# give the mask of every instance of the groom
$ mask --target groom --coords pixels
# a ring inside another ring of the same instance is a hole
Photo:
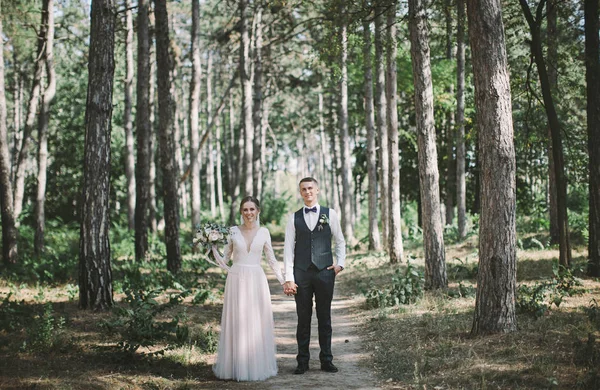
[[[331,340],[332,333],[331,318],[331,305],[336,275],[344,269],[345,257],[345,240],[341,230],[339,218],[335,210],[319,205],[318,200],[319,189],[317,180],[311,177],[305,177],[299,183],[300,193],[304,201],[304,207],[292,214],[286,227],[284,253],[285,279],[284,292],[289,295],[295,294],[296,308],[298,319],[296,338],[298,346],[297,367],[293,374],[304,374],[309,368],[309,351],[313,295],[315,300],[318,325],[321,370],[328,372],[337,372],[338,368],[332,363]],[[337,264],[333,264],[332,245],[332,236],[334,239]]]

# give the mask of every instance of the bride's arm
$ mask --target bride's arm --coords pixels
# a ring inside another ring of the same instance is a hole
[[[233,244],[231,238],[229,237],[224,249],[224,254],[222,255],[220,254],[216,245],[212,245],[212,252],[218,264],[217,265],[221,268],[228,271],[231,269],[227,264],[231,257],[233,249]]]
[[[282,285],[286,282],[282,272],[280,264],[277,260],[274,253],[271,242],[271,237],[269,231],[266,231],[267,237],[264,247],[265,254],[270,267],[275,274],[278,280]]]

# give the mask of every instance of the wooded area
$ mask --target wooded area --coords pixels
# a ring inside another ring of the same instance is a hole
[[[195,227],[205,222],[239,224],[239,199],[250,194],[262,200],[261,221],[281,241],[287,215],[301,205],[296,185],[301,177],[313,176],[321,183],[320,203],[338,210],[350,254],[384,259],[389,269],[379,285],[359,287],[371,309],[415,303],[407,292],[395,291],[401,269],[423,277],[420,293],[447,294],[458,288],[462,298],[469,298],[472,336],[519,332],[520,311],[549,297],[524,282],[548,278],[541,272],[524,281],[518,268],[525,250],[543,250],[555,264],[553,289],[585,279],[586,294],[597,292],[600,273],[600,41],[599,1],[408,0],[221,1],[113,0],[0,0],[0,193],[2,244],[0,275],[0,339],[19,331],[26,338],[26,321],[19,322],[15,286],[52,286],[69,292],[78,308],[105,311],[148,299],[154,291],[178,290],[181,303],[193,295],[195,304],[217,299],[220,279],[191,245]],[[471,244],[477,264],[469,297],[463,295],[466,287],[456,276],[458,253]],[[1,355],[9,356],[16,348],[0,344]],[[589,345],[600,357],[600,348],[590,337]],[[37,313],[32,307],[20,319]]]

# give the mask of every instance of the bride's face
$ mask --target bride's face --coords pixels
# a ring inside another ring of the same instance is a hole
[[[259,211],[257,207],[253,202],[249,201],[242,205],[241,211],[245,222],[248,223],[254,223],[257,217]]]

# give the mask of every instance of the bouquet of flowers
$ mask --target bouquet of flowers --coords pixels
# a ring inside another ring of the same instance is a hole
[[[201,225],[196,226],[196,232],[193,241],[193,247],[202,247],[206,254],[208,262],[218,266],[219,265],[209,259],[214,258],[212,251],[212,246],[226,244],[230,233],[230,229],[229,227],[212,222],[208,222]]]

